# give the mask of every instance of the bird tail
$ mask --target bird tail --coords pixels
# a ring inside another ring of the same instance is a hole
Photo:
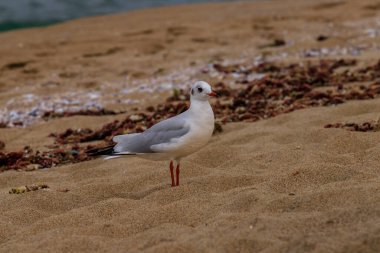
[[[136,155],[136,153],[124,152],[115,152],[114,149],[115,145],[111,145],[106,147],[101,148],[97,148],[91,149],[85,152],[90,156],[107,156],[103,159],[107,160],[116,158],[120,158],[121,156],[128,155]]]
[[[86,154],[90,156],[98,156],[109,155],[113,155],[114,153],[114,146],[116,145],[112,145],[104,147],[100,148],[96,148],[92,149],[86,151]]]

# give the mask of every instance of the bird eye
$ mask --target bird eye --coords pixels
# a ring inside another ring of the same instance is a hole
[[[202,92],[203,90],[200,86],[198,89],[198,92]]]

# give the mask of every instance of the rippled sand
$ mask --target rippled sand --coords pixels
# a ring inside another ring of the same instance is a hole
[[[341,122],[361,122],[377,120],[379,116],[380,99],[364,101],[353,101],[337,106],[301,110],[253,123],[232,123],[224,126],[224,132],[214,136],[207,147],[183,160],[180,187],[171,188],[168,163],[147,161],[135,158],[105,161],[101,159],[44,170],[25,172],[8,171],[0,175],[0,252],[33,252],[40,251],[63,252],[321,252],[380,252],[380,155],[380,137],[377,132],[353,132],[342,129],[325,129],[326,124]],[[343,52],[341,48],[356,47],[360,51],[356,57],[363,61],[377,60],[380,55],[373,43],[376,39],[368,29],[378,29],[376,7],[370,0],[338,2],[285,1],[200,5],[156,9],[119,15],[79,20],[43,29],[22,31],[0,34],[0,91],[0,104],[5,105],[10,98],[32,93],[40,96],[78,90],[91,91],[101,88],[106,81],[116,89],[125,85],[126,72],[135,81],[149,80],[154,75],[162,77],[177,70],[179,66],[200,68],[212,59],[245,59],[267,54],[278,60],[289,61],[305,60],[304,51],[313,48],[329,48],[329,54],[321,57],[352,57],[353,53]],[[62,131],[68,128],[90,127],[95,128],[113,120],[114,116],[94,117],[75,116],[32,125],[26,128],[0,129],[0,140],[5,142],[7,151],[19,149],[28,144],[36,149],[52,143],[49,133]],[[7,193],[13,187],[35,184],[39,182],[46,183],[51,188],[17,195]],[[276,38],[284,38],[288,44],[283,47],[265,47]],[[153,96],[148,94],[153,104],[164,99],[165,92]],[[9,63],[29,62],[23,66],[9,69]],[[323,42],[315,40],[320,33],[331,37]],[[47,87],[41,84],[52,80],[60,85]],[[190,78],[202,78],[201,71],[196,71]],[[120,51],[112,53],[114,47],[122,47]]]

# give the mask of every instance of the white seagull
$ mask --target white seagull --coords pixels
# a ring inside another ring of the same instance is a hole
[[[120,157],[124,155],[136,155],[140,157],[155,160],[170,160],[171,187],[179,186],[180,163],[181,159],[197,151],[208,143],[212,135],[214,128],[214,114],[209,102],[209,98],[217,96],[208,83],[203,81],[197,81],[192,87],[190,91],[190,106],[188,110],[178,115],[160,122],[143,132],[115,136],[113,139],[116,145],[102,149],[92,150],[88,152],[91,155],[107,155],[106,159]],[[173,161],[176,161],[176,181],[174,177],[174,166]]]

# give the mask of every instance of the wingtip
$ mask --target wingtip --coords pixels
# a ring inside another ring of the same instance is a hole
[[[86,151],[86,154],[90,156],[98,156],[107,155],[111,155],[113,152],[114,145],[110,145],[110,146],[103,147],[101,148],[97,148],[91,149]]]

